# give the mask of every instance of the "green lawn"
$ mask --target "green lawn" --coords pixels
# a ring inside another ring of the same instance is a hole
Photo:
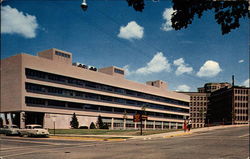
[[[113,135],[130,136],[136,136],[140,135],[140,130],[114,130],[96,129],[56,129],[55,133],[58,134],[67,134],[84,135]],[[174,131],[178,131],[175,129],[171,130],[143,130],[143,135],[147,135],[163,133]],[[55,130],[51,129],[49,130],[50,134],[53,134]]]

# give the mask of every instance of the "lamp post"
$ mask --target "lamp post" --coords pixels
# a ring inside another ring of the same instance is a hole
[[[141,127],[141,136],[142,134],[142,118],[143,120],[142,115],[144,114],[145,116],[146,105],[143,105],[141,109],[143,112],[142,114],[142,111],[140,115]]]
[[[52,116],[53,125],[54,129],[54,137],[55,135],[55,128],[56,116]]]
[[[124,127],[123,125],[125,131],[126,127],[126,120],[128,117],[127,118],[127,114],[128,113],[124,112],[123,116],[124,122],[123,120],[124,124]]]

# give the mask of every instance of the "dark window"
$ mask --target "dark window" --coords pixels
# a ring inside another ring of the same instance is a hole
[[[124,75],[124,71],[116,68],[114,68],[114,72],[117,73]]]
[[[52,100],[48,100],[48,106],[52,106],[61,107],[65,107],[65,102],[61,101]]]
[[[28,105],[43,105],[44,107],[45,103],[45,99],[34,98],[30,97],[25,97],[25,103]]]
[[[83,107],[84,109],[89,110],[93,110],[97,111],[99,109],[98,106],[93,105],[89,105],[85,104]]]

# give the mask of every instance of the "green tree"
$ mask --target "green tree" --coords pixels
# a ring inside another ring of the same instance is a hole
[[[75,113],[73,113],[72,120],[70,122],[71,128],[77,129],[79,127],[79,123]]]
[[[172,26],[175,30],[179,30],[185,28],[187,28],[190,23],[191,25],[196,15],[200,18],[202,17],[204,11],[213,10],[215,14],[215,19],[216,21],[221,27],[222,34],[226,34],[230,32],[230,31],[239,27],[240,26],[239,21],[240,19],[248,16],[250,19],[250,12],[248,11],[249,3],[247,0],[227,1],[202,0],[172,0],[173,5],[173,9],[176,11],[172,14],[171,22],[172,20]],[[145,5],[144,0],[127,0],[129,6],[131,6],[137,11],[143,11]]]
[[[91,129],[96,129],[96,127],[94,123],[92,122],[91,121],[90,128]]]
[[[104,125],[104,123],[103,123],[101,115],[98,116],[97,125],[99,129],[103,129]]]

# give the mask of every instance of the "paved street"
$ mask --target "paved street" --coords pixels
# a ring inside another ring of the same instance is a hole
[[[142,139],[122,141],[98,141],[68,140],[58,140],[47,138],[30,138],[8,137],[2,137],[1,142],[1,151],[0,156],[7,159],[58,159],[56,158],[65,159],[105,159],[109,158],[116,159],[130,159],[134,158],[139,159],[247,159],[249,156],[249,130],[247,126],[241,127],[219,129],[206,132],[199,132],[187,135],[163,138],[151,139],[146,140]]]

